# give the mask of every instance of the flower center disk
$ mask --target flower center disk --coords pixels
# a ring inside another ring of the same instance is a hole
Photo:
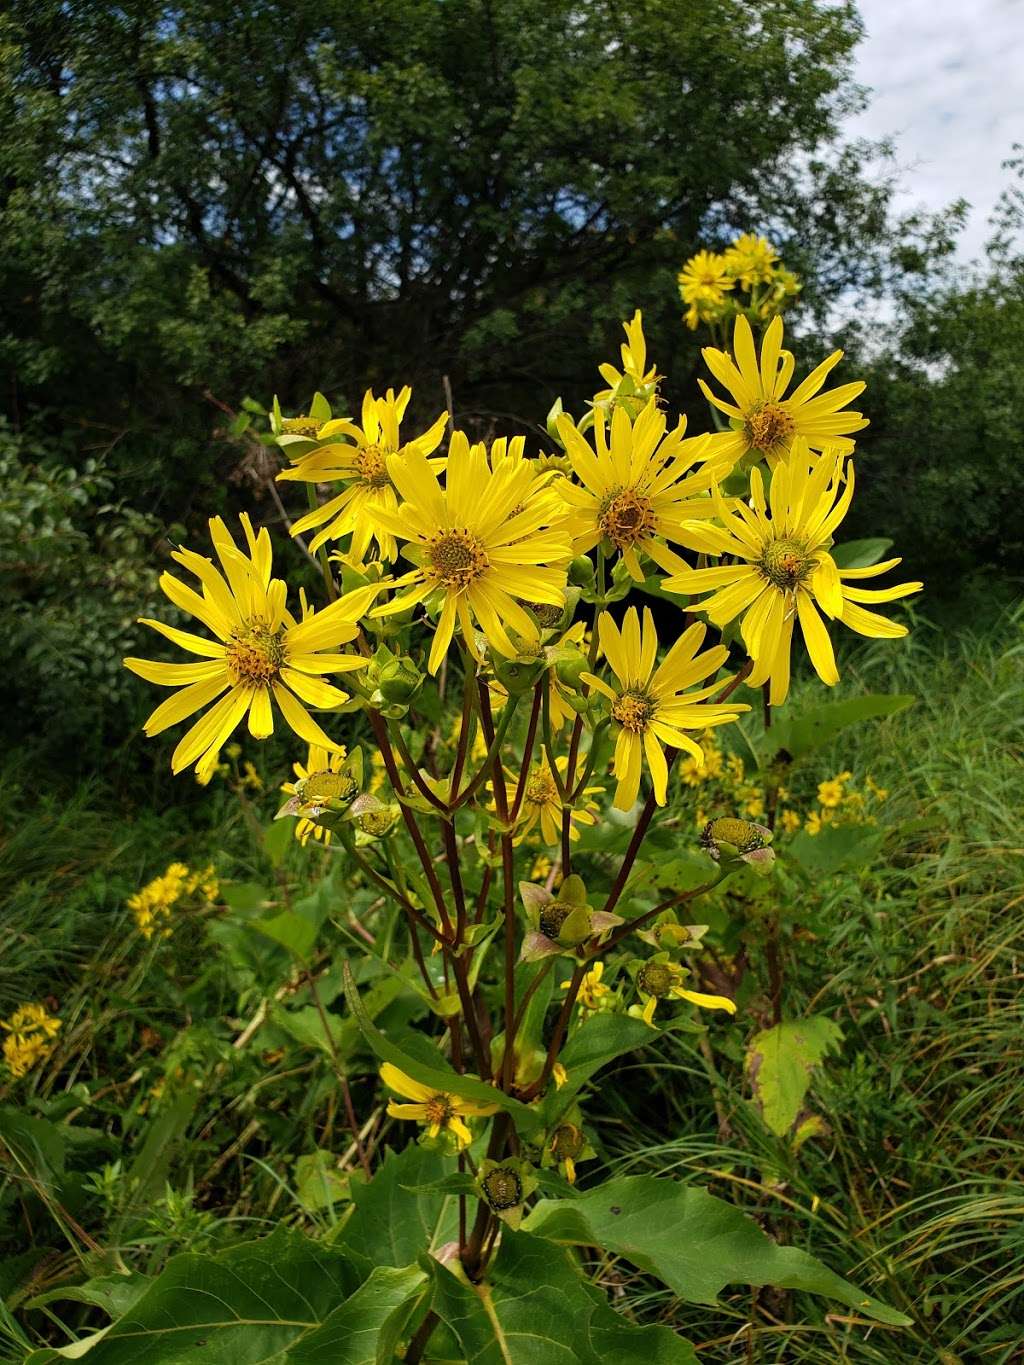
[[[502,1210],[514,1207],[522,1201],[522,1185],[518,1173],[508,1168],[496,1168],[483,1178],[482,1185],[493,1210]]]
[[[452,1116],[453,1110],[450,1098],[442,1093],[437,1093],[425,1102],[425,1115],[430,1124],[445,1125]]]
[[[489,563],[487,555],[478,539],[465,530],[452,530],[435,535],[429,542],[427,552],[430,563],[437,576],[446,586],[460,590],[464,589],[488,569]]]
[[[747,415],[744,426],[745,433],[750,445],[763,453],[777,453],[786,451],[795,432],[795,422],[788,412],[779,405],[771,402],[767,402],[758,406]]]
[[[247,623],[244,629],[234,634],[227,647],[226,656],[227,667],[236,684],[264,684],[276,678],[282,665],[286,662],[283,630],[271,630],[267,622],[257,618]]]
[[[605,502],[599,520],[601,533],[608,538],[620,549],[629,547],[655,533],[655,516],[651,500],[632,489],[623,489]]]
[[[667,995],[673,983],[673,975],[669,968],[661,963],[648,963],[641,970],[637,978],[637,987],[649,995],[660,998]]]
[[[611,710],[612,717],[625,729],[634,733],[643,733],[647,728],[655,713],[656,703],[652,697],[638,691],[626,691],[619,696],[613,704]]]
[[[385,454],[378,445],[369,445],[359,450],[355,458],[360,480],[365,484],[377,488],[386,486],[390,483]]]
[[[809,556],[803,543],[789,538],[781,538],[770,542],[764,546],[760,562],[761,571],[772,584],[782,590],[793,590],[816,568],[816,562]]]
[[[528,803],[542,806],[558,801],[558,793],[551,775],[547,769],[535,770],[529,778],[526,789],[525,798]]]

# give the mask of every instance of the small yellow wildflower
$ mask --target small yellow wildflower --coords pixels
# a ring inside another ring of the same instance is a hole
[[[781,812],[780,821],[782,828],[785,833],[794,833],[801,827],[802,821],[800,815],[795,811],[791,809],[786,809]]]
[[[165,871],[128,899],[127,906],[132,912],[141,933],[148,941],[157,933],[166,938],[171,936],[172,929],[169,923],[173,909],[199,892],[206,904],[213,904],[219,893],[219,885],[212,865],[192,873],[184,863],[173,862]]]
[[[43,1004],[23,1004],[6,1020],[0,1020],[0,1027],[6,1035],[3,1044],[3,1058],[13,1078],[17,1080],[52,1053],[53,1041],[61,1027],[61,1021],[57,1017],[50,1015]]]
[[[428,1137],[435,1138],[443,1131],[452,1133],[460,1150],[472,1142],[472,1133],[464,1121],[466,1117],[488,1116],[496,1112],[499,1105],[475,1102],[451,1093],[436,1090],[417,1081],[390,1063],[384,1063],[380,1069],[380,1075],[385,1085],[414,1103],[400,1103],[389,1099],[387,1113],[393,1117],[418,1121],[426,1125]]]
[[[871,776],[867,775],[865,778],[865,786],[877,802],[884,802],[887,798],[889,794],[888,789],[879,786]]]
[[[752,234],[741,234],[724,253],[724,267],[732,278],[748,289],[771,280],[778,254],[765,238]]]
[[[818,801],[821,806],[827,808],[835,808],[843,802],[845,791],[845,784],[853,774],[845,772],[832,779],[818,783]]]
[[[601,1000],[611,994],[611,988],[601,980],[605,968],[603,961],[596,961],[583,978],[577,998],[577,1004],[581,1010],[593,1012],[601,1008]],[[560,989],[568,989],[571,985],[571,980],[561,982]]]

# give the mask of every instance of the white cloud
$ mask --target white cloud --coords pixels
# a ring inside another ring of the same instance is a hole
[[[987,236],[987,219],[1009,177],[1000,164],[1011,155],[1013,142],[1024,142],[1024,0],[862,0],[858,2],[867,32],[857,51],[856,78],[873,91],[868,109],[848,124],[848,132],[875,138],[892,135],[903,176],[896,207],[940,209],[961,196],[971,203],[971,211],[961,245],[961,256],[977,256]]]

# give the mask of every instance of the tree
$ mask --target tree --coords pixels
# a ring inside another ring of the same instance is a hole
[[[277,388],[286,402],[303,403],[314,371],[354,403],[364,387],[409,374],[430,411],[441,405],[441,375],[450,375],[462,418],[485,423],[493,413],[534,421],[547,396],[537,392],[541,367],[570,396],[591,386],[592,354],[638,304],[682,357],[672,273],[700,236],[730,226],[787,225],[814,298],[815,272],[801,247],[816,250],[827,296],[845,287],[870,251],[887,192],[862,183],[854,166],[824,155],[842,116],[860,101],[848,67],[860,28],[853,5],[806,0],[637,0],[448,0],[263,0],[241,9],[222,0],[188,0],[180,5],[15,0],[4,23],[3,104],[6,128],[0,222],[5,294],[15,302],[0,346],[15,375],[6,399],[19,421],[41,409],[127,432],[119,458],[161,462],[178,513],[174,458],[192,457],[210,419],[192,395],[206,386],[225,396]]]

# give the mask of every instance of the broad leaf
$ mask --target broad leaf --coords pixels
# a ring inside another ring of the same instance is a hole
[[[844,728],[861,721],[894,714],[911,706],[917,700],[913,695],[868,694],[863,696],[830,703],[805,711],[801,714],[779,719],[765,734],[759,746],[764,756],[769,759],[775,754],[782,752],[795,759],[827,743]]]
[[[387,1037],[373,1024],[356,988],[350,969],[346,965],[345,978],[345,993],[351,1011],[370,1048],[380,1059],[391,1063],[422,1084],[486,1104],[497,1104],[513,1117],[518,1131],[527,1137],[541,1126],[540,1114],[496,1088],[476,1078],[462,1075],[454,1071],[435,1047],[425,1049],[417,1046],[415,1054]],[[432,1058],[429,1062],[424,1059],[424,1052]]]
[[[290,1365],[374,1365],[379,1361],[392,1360],[399,1335],[428,1277],[416,1265],[400,1268],[378,1266],[348,1300],[328,1316],[320,1328],[304,1336],[288,1351],[287,1360]]]
[[[318,931],[316,925],[308,919],[289,910],[285,910],[270,918],[253,920],[250,927],[284,947],[289,953],[303,963],[308,961],[317,938]]]
[[[796,1121],[809,1086],[812,1068],[821,1062],[827,1052],[838,1046],[843,1034],[839,1026],[826,1016],[813,1016],[804,1020],[781,1023],[754,1036],[749,1043],[745,1060],[745,1068],[767,1127],[779,1136],[787,1133]]]
[[[595,1014],[585,1021],[572,1036],[559,1058],[567,1073],[567,1080],[561,1088],[549,1090],[542,1105],[545,1120],[549,1123],[564,1112],[583,1086],[599,1069],[619,1056],[650,1043],[655,1034],[643,1021],[625,1015]]]
[[[31,1353],[25,1365],[44,1365],[62,1360],[86,1358],[90,1365],[221,1365],[285,1365],[288,1349],[304,1334],[318,1328],[359,1285],[359,1277],[341,1254],[280,1226],[270,1237],[211,1255],[185,1254],[174,1257],[125,1316],[95,1335],[58,1350],[48,1348]]]
[[[863,1314],[890,1325],[909,1325],[909,1320],[835,1274],[807,1252],[776,1244],[743,1212],[700,1188],[653,1176],[617,1177],[569,1201],[540,1200],[524,1223],[524,1229],[564,1244],[593,1246],[620,1255],[661,1280],[686,1301],[713,1305],[724,1286],[734,1283],[795,1289],[831,1297]]]
[[[430,1266],[434,1282],[433,1308],[458,1339],[468,1365],[623,1365],[698,1365],[691,1345],[664,1326],[636,1327],[612,1309],[601,1292],[587,1282],[566,1252],[557,1252],[542,1239],[505,1228],[499,1251],[482,1284],[474,1288],[437,1263]]]
[[[368,1184],[352,1179],[349,1191],[354,1207],[345,1224],[330,1236],[331,1244],[361,1265],[403,1267],[415,1262],[421,1254],[432,1252],[457,1235],[457,1197],[447,1192],[420,1188],[441,1182],[454,1163],[438,1153],[413,1144],[398,1154],[389,1154]]]
[[[840,569],[869,567],[881,561],[894,542],[890,539],[880,537],[860,539],[833,546],[830,554]]]

